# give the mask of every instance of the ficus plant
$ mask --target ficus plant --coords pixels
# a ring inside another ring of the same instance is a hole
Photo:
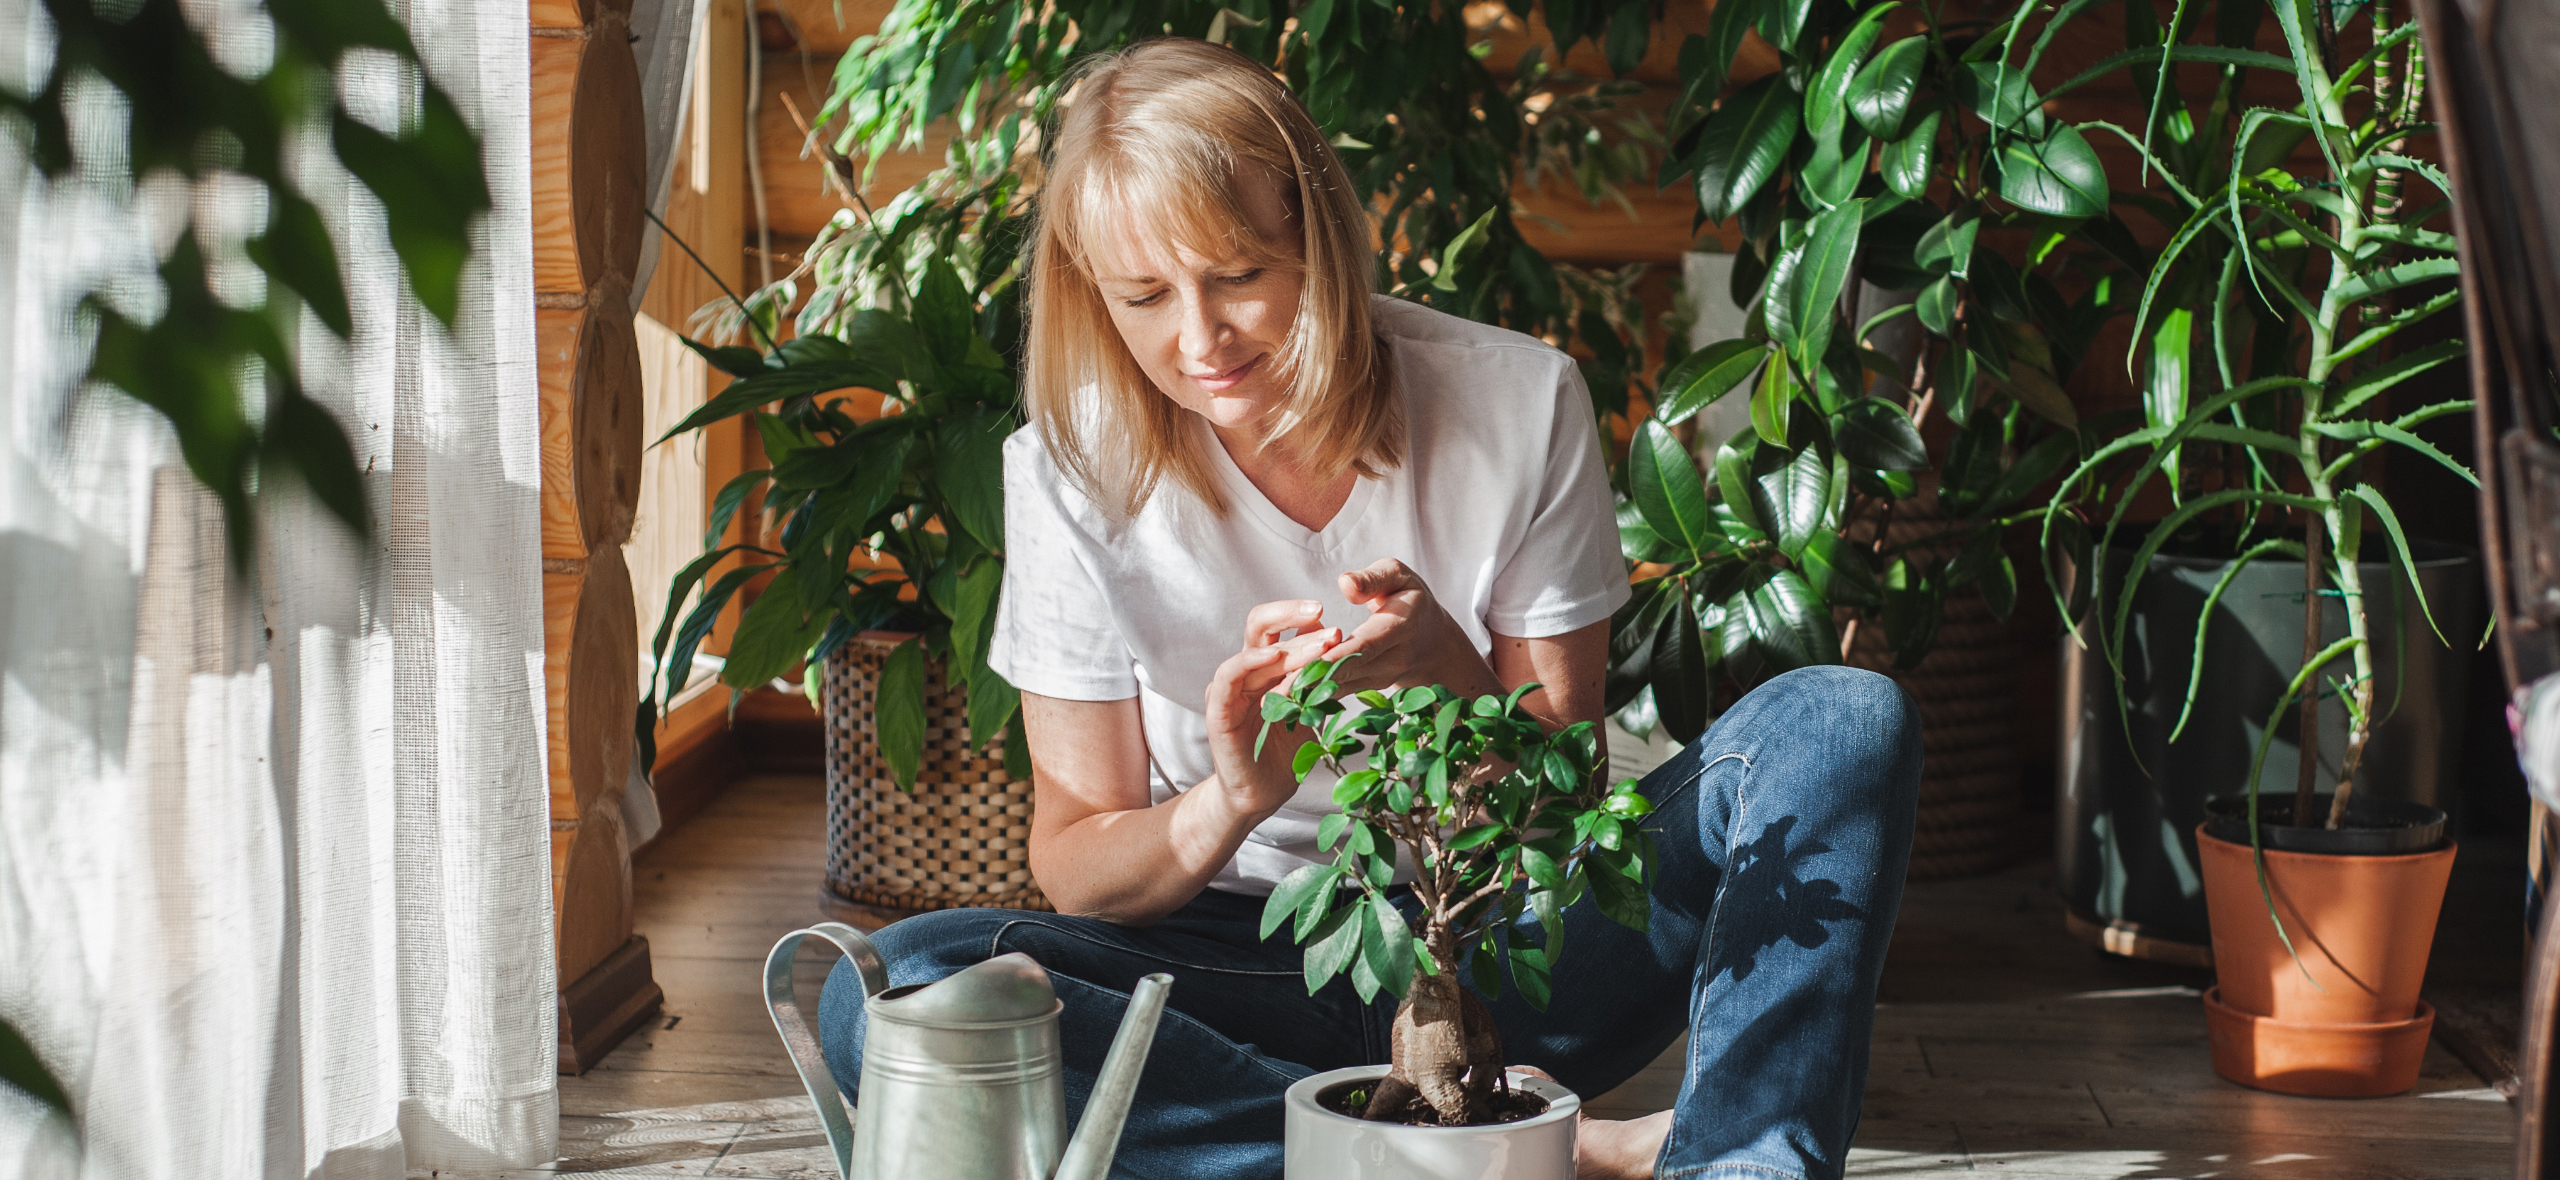
[[[2341,9],[2349,31],[2364,23],[2370,48],[2342,63],[2314,5],[2291,0],[2270,4],[2290,53],[2280,56],[2230,48],[2257,28],[2258,4],[2215,13],[2220,47],[2185,44],[2204,22],[2182,5],[2169,26],[2128,25],[2129,61],[2156,114],[2136,145],[2170,189],[2164,220],[2177,227],[2144,284],[2135,315],[2137,354],[2128,360],[2145,393],[2144,425],[2100,445],[2064,479],[2046,511],[2046,550],[2090,570],[2101,568],[2070,534],[2075,511],[2105,515],[2094,543],[2109,545],[2140,493],[2163,482],[2171,510],[2141,531],[2123,586],[2106,586],[2087,612],[2122,694],[2123,650],[2141,572],[2164,547],[2226,554],[2230,562],[2208,595],[2192,640],[2194,665],[2172,741],[2192,714],[2214,605],[2252,562],[2287,557],[2306,569],[2303,663],[2261,731],[2245,784],[2253,846],[2258,840],[2259,774],[2285,711],[2299,708],[2304,747],[2290,816],[2296,825],[2342,826],[2375,716],[2373,631],[2361,558],[2371,525],[2403,572],[2415,562],[2392,498],[2369,478],[2368,458],[2389,447],[2478,483],[2469,470],[2413,432],[2423,422],[2472,410],[2460,397],[2407,406],[2393,396],[2409,379],[2463,355],[2459,338],[2397,352],[2394,338],[2457,301],[2455,239],[2428,226],[2447,215],[2445,200],[2413,201],[2413,180],[2442,195],[2450,186],[2436,167],[2406,154],[2408,141],[2433,129],[2419,117],[2425,69],[2415,21],[2395,24],[2387,3]],[[2326,701],[2345,711],[2348,738],[2325,815],[2316,808],[2318,716]],[[2234,108],[2239,69],[2278,70],[2293,81],[2299,104]],[[2172,61],[2221,63],[2225,76],[2207,103],[2189,107],[2166,81]],[[2344,604],[2348,633],[2323,644],[2321,603],[2332,596]],[[2409,577],[2425,618],[2435,624],[2422,587]]]
[[[1660,377],[1655,413],[1636,427],[1620,518],[1627,555],[1646,576],[1613,627],[1608,703],[1687,742],[1702,732],[1720,697],[1796,667],[1842,661],[1858,626],[1880,626],[1898,667],[1914,667],[1932,648],[1949,594],[1972,588],[2003,618],[2017,599],[2017,572],[2002,545],[2011,527],[2036,519],[2029,497],[2085,447],[2080,420],[2063,389],[2104,321],[2123,311],[2147,257],[2111,208],[2111,184],[2081,128],[2047,115],[2043,104],[2086,78],[2039,96],[2027,81],[2059,30],[2091,5],[2080,0],[2053,14],[2034,0],[1986,20],[1949,20],[1887,0],[1724,0],[1680,54],[1683,90],[1661,179],[1695,186],[1702,222],[1739,221],[1731,297],[1749,311],[1744,335],[1683,355]],[[1711,440],[1705,478],[1675,427],[1747,386],[1750,429]],[[1777,48],[1782,68],[1718,97],[1747,32]],[[1886,323],[1908,315],[1923,329],[1891,352],[1872,343]],[[1853,319],[1861,288],[1910,293],[1865,320]],[[1933,455],[1921,432],[1936,417],[1952,428],[1944,453]],[[1895,519],[1926,521],[1920,541],[1893,541]]]
[[[689,345],[736,380],[670,430],[668,438],[743,414],[753,423],[772,465],[740,474],[715,494],[703,553],[677,574],[652,651],[660,663],[662,703],[686,687],[695,653],[729,602],[750,583],[769,577],[741,618],[720,676],[735,692],[764,683],[805,661],[817,666],[861,630],[893,626],[916,633],[891,650],[883,666],[875,704],[881,754],[901,787],[913,787],[923,755],[927,661],[942,661],[951,680],[966,684],[969,733],[981,746],[1017,728],[1019,694],[986,664],[1003,564],[1002,442],[1020,423],[1004,310],[1013,295],[1004,261],[982,259],[978,283],[936,258],[912,289],[898,288],[880,306],[849,310],[825,331],[810,330],[766,347]],[[741,506],[760,494],[763,513],[779,526],[753,532],[773,540],[720,544]],[[884,412],[861,421],[853,412],[852,389],[879,391]],[[1029,773],[1022,741],[1008,739],[1003,748],[1010,773]],[[770,330],[749,305],[740,312],[770,343]]]
[[[1436,685],[1343,694],[1331,663],[1318,660],[1263,700],[1260,746],[1276,737],[1300,741],[1293,766],[1301,782],[1320,764],[1338,775],[1333,794],[1340,811],[1321,820],[1317,844],[1335,860],[1294,870],[1271,893],[1260,925],[1265,938],[1285,927],[1305,948],[1304,971],[1310,993],[1346,973],[1363,1002],[1385,993],[1398,995],[1389,1073],[1368,1096],[1363,1118],[1458,1125],[1485,1122],[1493,1096],[1506,1083],[1502,1043],[1481,997],[1500,998],[1507,978],[1530,1004],[1544,1010],[1563,943],[1563,911],[1587,893],[1603,914],[1633,929],[1645,930],[1651,909],[1645,880],[1655,861],[1653,839],[1638,823],[1653,808],[1632,777],[1604,790],[1605,753],[1595,723],[1582,722],[1551,732],[1520,703],[1536,684],[1469,700]],[[1392,891],[1400,862],[1412,869],[1410,916]],[[1536,916],[1537,943],[1524,940],[1530,914]]]

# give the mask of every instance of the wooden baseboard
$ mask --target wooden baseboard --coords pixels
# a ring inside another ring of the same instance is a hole
[[[558,1073],[574,1077],[590,1069],[624,1039],[658,1012],[664,995],[652,976],[647,938],[637,935],[575,982],[563,987],[559,995]]]

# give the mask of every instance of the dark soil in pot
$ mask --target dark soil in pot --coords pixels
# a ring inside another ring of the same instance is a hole
[[[1492,1094],[1493,1117],[1486,1122],[1466,1125],[1485,1126],[1523,1121],[1545,1113],[1549,1106],[1547,1100],[1536,1095],[1505,1087]],[[1361,1118],[1376,1081],[1351,1081],[1329,1087],[1317,1093],[1316,1102],[1325,1110],[1352,1118]],[[1433,1118],[1428,1105],[1416,1103],[1415,1112],[1395,1125],[1423,1127],[1445,1126]]]
[[[2316,795],[2310,826],[2296,826],[2293,821],[2294,795],[2262,792],[2258,801],[2258,823],[2261,846],[2272,850],[2333,855],[2405,855],[2432,850],[2444,844],[2447,812],[2426,805],[2397,800],[2351,797],[2342,827],[2334,830],[2324,827],[2333,796]],[[2205,831],[2214,837],[2234,844],[2249,845],[2248,801],[2244,795],[2206,801]]]

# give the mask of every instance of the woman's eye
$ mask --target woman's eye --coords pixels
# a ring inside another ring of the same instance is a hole
[[[1232,285],[1242,285],[1247,284],[1261,277],[1265,272],[1264,268],[1254,268],[1238,274],[1226,277],[1224,281]]]
[[[1125,305],[1132,308],[1143,308],[1152,306],[1161,301],[1165,292],[1159,291],[1143,297],[1123,300]]]

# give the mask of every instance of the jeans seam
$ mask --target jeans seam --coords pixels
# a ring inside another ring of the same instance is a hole
[[[1063,936],[1077,939],[1093,945],[1182,969],[1222,975],[1253,977],[1289,977],[1301,975],[1303,971],[1260,971],[1210,966],[1188,962],[1126,945],[1092,937],[1073,930],[1033,919],[1018,919],[1005,922],[991,937],[988,958],[1004,953],[1001,945],[1007,933],[1016,926],[1028,925]]]
[[[1787,1178],[1785,1180],[1804,1180],[1804,1173],[1798,1170],[1774,1168],[1756,1164],[1732,1162],[1715,1162],[1696,1167],[1656,1173],[1657,1180],[1675,1180],[1675,1178],[1708,1176],[1719,1173],[1746,1173]]]

